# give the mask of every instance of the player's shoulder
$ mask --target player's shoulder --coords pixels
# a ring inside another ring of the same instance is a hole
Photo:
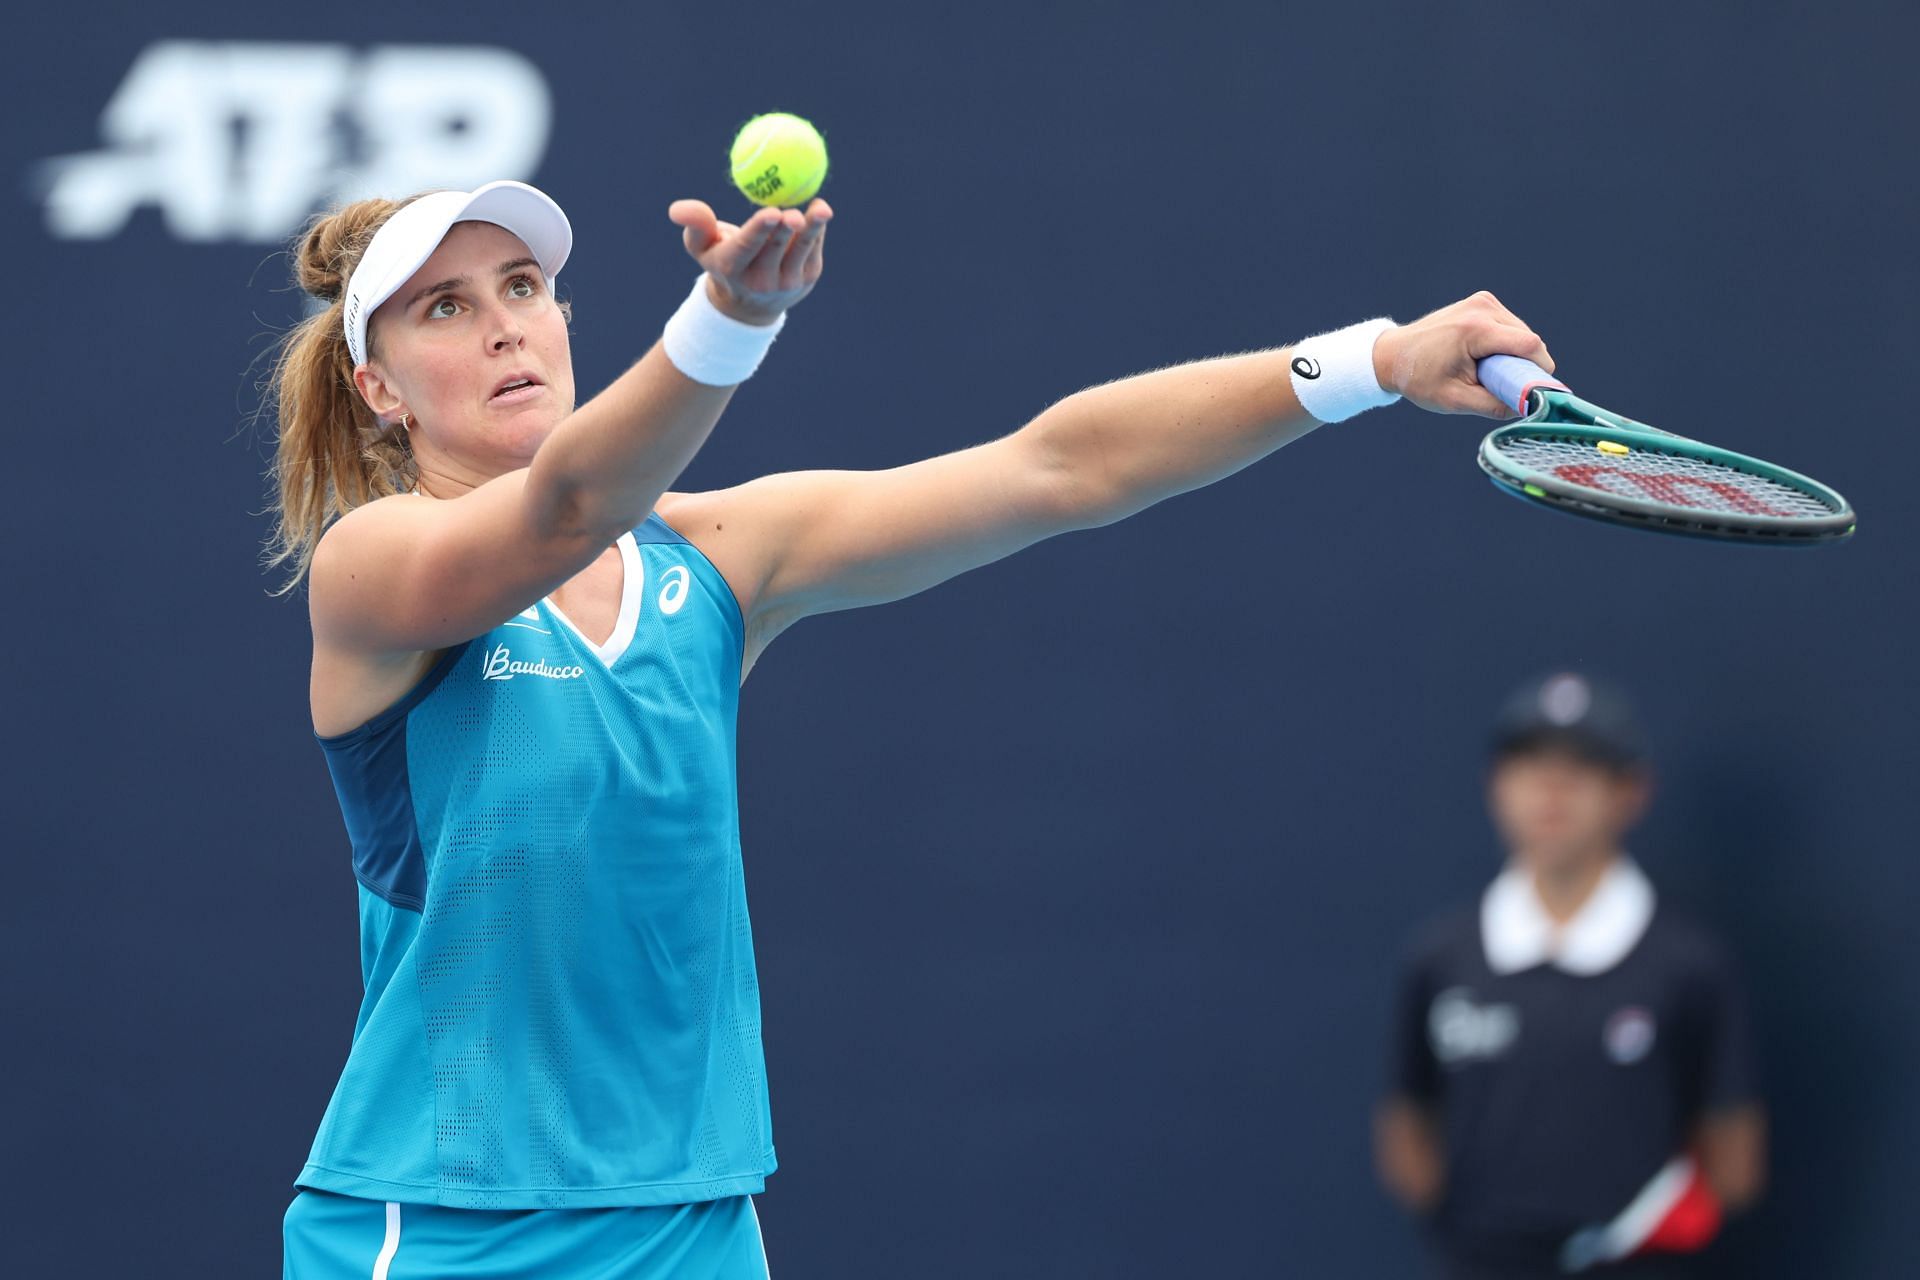
[[[1731,970],[1731,954],[1717,931],[1691,908],[1662,894],[1640,946],[1648,955],[1680,976],[1718,977]]]
[[[672,526],[697,521],[699,517],[718,510],[724,510],[727,490],[693,492],[671,491],[661,494],[655,503],[654,516]]]
[[[395,540],[420,527],[412,522],[435,503],[408,492],[377,497],[354,506],[329,522],[314,542],[308,569],[310,599],[325,595],[332,580],[353,575],[363,564],[381,561]]]
[[[739,541],[746,531],[747,513],[739,499],[739,490],[735,488],[691,492],[671,491],[661,494],[646,524],[666,527],[710,557],[718,550],[722,556]]]
[[[374,498],[354,506],[327,524],[315,545],[316,558],[324,551],[330,556],[337,555],[343,550],[356,548],[381,530],[421,518],[434,509],[438,504],[416,492],[401,492]]]
[[[690,492],[670,491],[658,498],[651,519],[664,525],[704,557],[731,587],[744,614],[749,614],[759,586],[766,581],[769,564],[779,545],[750,495],[750,483],[732,488]]]

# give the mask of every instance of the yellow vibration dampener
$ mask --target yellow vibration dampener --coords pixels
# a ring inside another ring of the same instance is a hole
[[[1629,447],[1617,442],[1604,440],[1597,442],[1596,447],[1601,452],[1616,456],[1623,456],[1630,453]]]

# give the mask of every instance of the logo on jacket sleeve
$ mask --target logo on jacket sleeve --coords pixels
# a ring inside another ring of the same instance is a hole
[[[1436,996],[1429,1010],[1428,1025],[1430,1043],[1436,1059],[1445,1066],[1454,1067],[1477,1061],[1491,1061],[1506,1055],[1518,1038],[1520,1030],[1519,1012],[1513,1005],[1504,1003],[1479,1003],[1470,989],[1457,987],[1444,990]]]
[[[523,675],[558,680],[578,679],[584,675],[584,668],[578,665],[552,665],[543,660],[532,662],[512,659],[509,647],[503,643],[482,652],[482,678],[488,680],[506,680]]]

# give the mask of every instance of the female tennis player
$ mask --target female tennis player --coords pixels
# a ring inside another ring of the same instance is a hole
[[[601,393],[576,408],[565,307],[552,290],[572,243],[568,220],[546,195],[515,182],[475,190],[354,203],[318,219],[295,247],[299,284],[327,305],[290,335],[277,367],[279,529],[273,557],[310,585],[312,720],[344,813],[358,883],[365,992],[350,1053],[285,1219],[285,1274],[293,1280],[506,1277],[732,1280],[768,1274],[751,1201],[774,1162],[736,814],[734,739],[738,686],[766,645],[803,616],[899,599],[1056,534],[1102,525],[1235,472],[1317,427],[1403,395],[1431,410],[1503,414],[1473,377],[1476,358],[1502,352],[1552,364],[1538,336],[1486,293],[1402,327],[1375,320],[1285,348],[1189,363],[1078,392],[995,442],[887,471],[778,474],[715,493],[669,489],[821,272],[830,208],[760,212],[736,227],[696,200],[670,206],[701,275],[650,351]]]

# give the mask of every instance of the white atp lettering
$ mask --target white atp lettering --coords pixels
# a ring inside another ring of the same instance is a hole
[[[191,242],[284,240],[322,203],[440,187],[467,188],[497,177],[531,177],[544,153],[551,122],[551,94],[538,68],[514,51],[494,48],[382,46],[360,55],[346,45],[166,40],[144,48],[101,114],[101,150],[47,160],[41,170],[48,230],[61,239],[103,239],[119,234],[137,209],[153,204],[174,236]]]
[[[361,68],[357,99],[366,104],[363,125],[367,132],[367,164],[345,176],[337,190],[344,199],[438,186],[464,189],[500,176],[531,176],[545,151],[551,116],[549,89],[537,68],[515,52],[489,48],[385,48],[373,49]]]

